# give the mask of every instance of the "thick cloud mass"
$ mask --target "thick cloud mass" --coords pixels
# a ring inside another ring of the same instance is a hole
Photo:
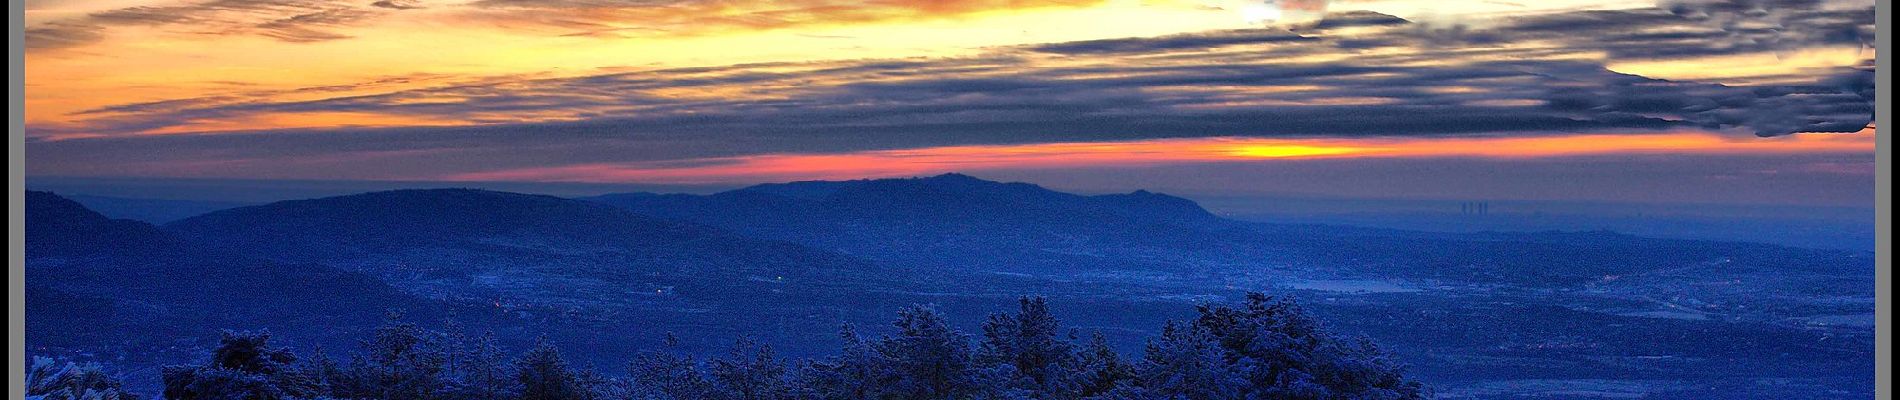
[[[197,34],[223,35],[228,34],[253,34],[291,42],[310,42],[343,39],[350,36],[335,32],[334,28],[354,25],[374,18],[389,10],[360,7],[356,2],[335,0],[211,0],[177,5],[129,7],[92,13],[79,18],[56,21],[25,29],[25,46],[34,51],[79,47],[103,39],[103,31],[116,27],[155,27],[176,29]]]
[[[1417,24],[1384,15],[1353,12],[1295,30],[1246,30],[997,48],[975,57],[746,65],[645,71],[558,78],[499,78],[365,95],[284,101],[275,93],[249,93],[118,106],[88,111],[78,124],[32,127],[35,138],[92,135],[96,138],[35,141],[36,166],[83,173],[82,159],[161,162],[166,159],[289,157],[315,163],[401,152],[405,162],[480,163],[481,168],[589,162],[650,161],[782,152],[845,151],[928,146],[1224,136],[1340,136],[1517,135],[1581,132],[1620,132],[1691,128],[1770,136],[1801,132],[1854,132],[1873,120],[1873,65],[1811,70],[1770,83],[1741,85],[1659,79],[1615,72],[1605,66],[1615,62],[1792,51],[1821,47],[1858,48],[1871,40],[1872,6],[1846,7],[1805,0],[1773,3],[1679,3],[1656,9],[1576,12],[1523,17],[1480,28]],[[472,127],[348,129],[149,136],[133,135],[203,121],[318,112],[376,114],[474,122]],[[321,23],[332,16],[287,21],[286,36],[314,37],[290,28]]]

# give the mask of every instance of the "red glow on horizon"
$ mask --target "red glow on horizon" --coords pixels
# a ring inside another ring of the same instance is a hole
[[[1135,166],[1228,162],[1264,162],[1274,160],[1413,158],[1540,158],[1623,154],[1734,155],[1763,154],[1866,153],[1874,151],[1874,127],[1852,134],[1801,134],[1770,138],[1741,137],[1703,132],[1620,134],[1585,134],[1556,136],[1427,138],[1404,137],[1281,139],[1228,137],[1108,142],[954,146],[825,154],[778,154],[700,159],[690,163],[600,163],[468,173],[445,177],[456,181],[529,181],[692,183],[720,183],[820,179],[848,179],[911,176],[960,171]]]

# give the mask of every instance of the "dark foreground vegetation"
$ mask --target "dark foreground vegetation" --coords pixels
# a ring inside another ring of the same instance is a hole
[[[1345,339],[1331,335],[1294,302],[1255,293],[1240,305],[1202,305],[1195,320],[1167,323],[1138,359],[1126,360],[1097,335],[1085,341],[1061,327],[1042,298],[1023,298],[1017,312],[992,314],[975,339],[950,327],[938,312],[923,306],[900,311],[891,336],[863,338],[847,325],[841,332],[843,347],[834,355],[818,360],[788,361],[777,358],[769,346],[741,338],[725,356],[700,359],[668,348],[645,353],[626,363],[625,376],[610,378],[594,370],[569,364],[556,347],[544,340],[523,354],[507,356],[489,335],[468,335],[453,327],[435,331],[393,319],[361,342],[357,353],[337,358],[318,350],[302,354],[271,344],[269,333],[227,332],[209,358],[198,364],[165,367],[163,398],[183,400],[354,399],[735,399],[1415,399],[1429,396],[1419,383],[1403,377],[1403,367],[1365,339]],[[29,399],[135,399],[97,368],[39,359],[32,371]]]

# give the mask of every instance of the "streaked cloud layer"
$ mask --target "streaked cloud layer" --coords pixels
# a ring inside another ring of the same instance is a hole
[[[1873,3],[1808,0],[1667,3],[1657,6],[1552,2],[1538,7],[1447,1],[1436,15],[1414,2],[1336,1],[1324,19],[1261,27],[1251,2],[1008,0],[837,2],[519,0],[342,2],[333,0],[214,0],[160,5],[114,6],[41,20],[29,27],[29,172],[42,175],[279,177],[375,179],[619,180],[681,182],[938,172],[949,169],[1336,158],[1498,157],[1472,148],[1519,149],[1522,157],[1666,153],[1704,154],[1869,153],[1873,133]],[[1072,151],[1076,148],[1142,149],[1130,152]]]

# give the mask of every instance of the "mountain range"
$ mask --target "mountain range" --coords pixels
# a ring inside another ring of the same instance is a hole
[[[1619,374],[1663,368],[1692,376],[1748,364],[1763,374],[1790,360],[1747,359],[1755,351],[1785,352],[1815,368],[1855,372],[1855,347],[1872,339],[1856,317],[1871,310],[1871,253],[1742,243],[1644,238],[1607,232],[1478,233],[1456,234],[1235,221],[1215,216],[1187,199],[1149,192],[1086,196],[953,174],[918,178],[766,184],[706,195],[625,193],[575,199],[471,189],[397,190],[235,207],[157,225],[106,217],[51,192],[28,194],[29,339],[37,353],[146,358],[121,362],[149,369],[177,354],[197,354],[218,329],[270,329],[296,345],[345,346],[396,311],[409,321],[446,321],[523,346],[540,336],[585,347],[578,361],[613,366],[662,343],[668,332],[689,332],[668,341],[691,351],[716,351],[739,337],[761,338],[792,356],[833,348],[839,324],[857,324],[875,333],[884,317],[908,304],[933,304],[955,320],[974,322],[1025,293],[1049,296],[1052,306],[1077,311],[1068,325],[1102,332],[1120,349],[1138,349],[1143,335],[1130,327],[1156,326],[1199,303],[1258,289],[1302,297],[1341,327],[1373,336],[1421,366],[1422,377],[1444,381]],[[1667,367],[1631,359],[1611,367],[1577,359],[1646,352],[1694,356]],[[1705,334],[1732,338],[1722,343],[1692,340]]]
[[[1218,218],[1187,199],[1144,191],[1122,194],[1087,196],[1052,191],[1032,184],[992,182],[957,173],[922,178],[801,182],[760,185],[708,195],[662,194],[617,194],[584,198],[668,220],[711,226],[751,236],[790,241],[882,262],[921,266],[930,271],[1001,272],[1044,275],[1093,270],[1173,270],[1189,264],[1184,258],[1203,252],[1266,257],[1227,239],[1247,225]]]
[[[666,221],[599,204],[548,196],[466,189],[431,189],[386,191],[317,199],[288,201],[218,211],[169,223],[162,227],[205,247],[244,253],[263,258],[349,265],[399,262],[432,274],[466,275],[484,273],[485,264],[442,262],[446,259],[588,259],[621,263],[602,267],[629,274],[704,274],[746,273],[784,275],[823,269],[857,269],[850,259],[788,243],[742,237],[700,226]]]
[[[443,315],[443,305],[407,294],[372,276],[317,264],[279,262],[193,246],[188,240],[143,222],[108,218],[50,192],[27,192],[27,334],[36,352],[79,352],[148,368],[208,345],[221,329],[232,328],[272,330],[298,338],[302,343],[350,343],[349,327],[365,327],[380,323],[391,310],[405,310],[422,319]]]

